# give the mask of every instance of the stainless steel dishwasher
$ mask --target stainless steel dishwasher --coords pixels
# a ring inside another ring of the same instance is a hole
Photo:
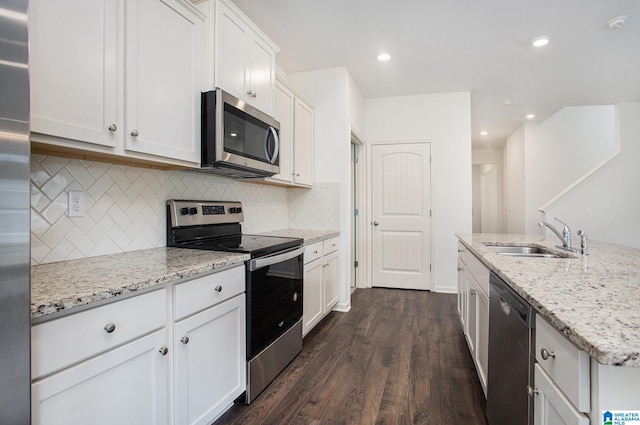
[[[534,337],[535,313],[532,307],[514,291],[500,278],[493,271],[490,276],[489,348],[487,397],[487,417],[490,425],[533,425],[533,401],[529,394],[529,386],[533,387]]]

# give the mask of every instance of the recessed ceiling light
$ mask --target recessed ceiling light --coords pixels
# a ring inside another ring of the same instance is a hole
[[[377,59],[380,61],[386,61],[390,60],[391,56],[390,55],[386,53],[382,53],[377,56]]]
[[[530,114],[526,115],[527,120],[528,119],[532,119],[535,118],[535,114]]]
[[[486,131],[481,131],[481,136],[487,136],[488,134],[488,132]]]
[[[549,43],[550,39],[551,38],[544,36],[540,36],[542,37],[537,37],[532,40],[532,45],[535,47],[541,47],[545,46]]]

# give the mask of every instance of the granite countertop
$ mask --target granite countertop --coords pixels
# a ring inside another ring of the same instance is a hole
[[[149,289],[155,286],[173,283],[181,279],[208,273],[234,265],[242,265],[250,256],[246,254],[230,253],[211,251],[161,247],[149,249],[34,266],[31,269],[31,319],[42,319],[46,316],[58,313],[65,313],[74,308],[105,300],[121,295]]]
[[[298,229],[284,229],[260,233],[261,235],[272,236],[290,237],[303,238],[305,246],[306,245],[317,242],[334,237],[339,236],[341,232],[333,230],[320,230]]]
[[[489,269],[493,271],[534,307],[541,316],[553,325],[569,339],[602,365],[640,367],[640,249],[589,240],[589,255],[570,254],[572,258],[534,258],[502,256],[487,248],[484,243],[515,245],[535,244],[557,252],[566,252],[555,247],[560,241],[554,236],[483,234],[463,234],[457,236]]]

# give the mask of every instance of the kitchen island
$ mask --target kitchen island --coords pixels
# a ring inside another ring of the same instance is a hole
[[[556,236],[488,234],[459,234],[459,273],[468,274],[469,289],[462,284],[462,293],[475,294],[478,287],[488,286],[488,271],[493,272],[535,309],[535,380],[529,394],[534,398],[534,424],[600,424],[606,412],[621,410],[640,410],[640,316],[637,307],[640,303],[640,249],[590,240],[588,255],[584,256],[560,249],[556,246],[559,242]],[[558,254],[556,258],[504,255],[496,252],[490,245],[513,246],[535,246]],[[486,338],[488,334],[488,322],[498,319],[486,311],[479,314],[482,304],[471,304],[471,298],[467,298],[475,316],[462,317],[477,326],[477,338]],[[475,342],[471,349],[477,348],[479,352],[486,349],[486,341]],[[478,266],[473,266],[474,262],[484,271],[478,275]],[[484,285],[479,277],[486,277]],[[482,322],[485,313],[488,320]]]

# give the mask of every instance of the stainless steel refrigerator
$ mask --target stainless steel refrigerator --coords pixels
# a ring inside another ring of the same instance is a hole
[[[30,423],[30,196],[29,90],[28,65],[28,39],[27,0],[0,0],[0,342],[0,424],[22,425]]]

